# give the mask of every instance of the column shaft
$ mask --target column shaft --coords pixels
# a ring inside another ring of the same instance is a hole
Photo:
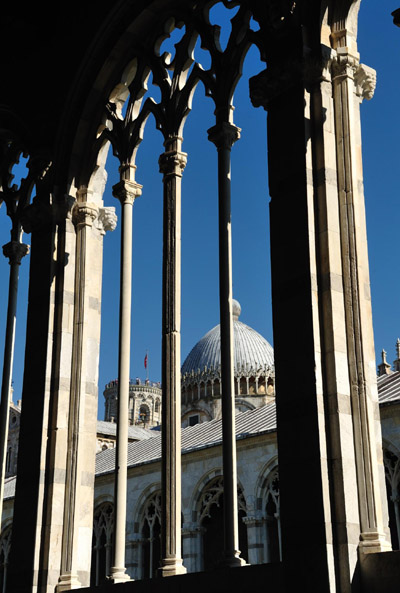
[[[231,146],[240,136],[240,130],[232,124],[224,122],[219,124],[208,130],[209,138],[216,146],[218,151],[218,188],[219,220],[219,282],[220,304],[221,352],[222,414],[223,454],[224,498],[224,564],[228,566],[238,566],[244,563],[240,557],[238,527],[237,475],[236,460],[235,415],[234,356],[234,342],[232,308],[232,255],[231,222],[231,167],[230,158]]]
[[[2,513],[4,490],[4,483],[6,468],[7,447],[11,385],[14,351],[16,319],[17,302],[19,275],[19,267],[23,256],[27,254],[29,249],[27,245],[12,240],[11,242],[3,246],[4,255],[9,258],[10,268],[7,313],[2,381],[1,391],[0,414],[0,518]],[[1,530],[1,521],[0,523],[0,532]]]
[[[129,580],[125,566],[126,515],[127,497],[127,464],[129,413],[129,385],[130,365],[131,309],[132,261],[132,210],[135,197],[141,193],[141,187],[133,181],[134,177],[134,167],[120,168],[122,181],[113,188],[114,195],[120,199],[122,207],[121,222],[121,257],[120,290],[119,337],[118,388],[118,402],[115,481],[114,540],[114,563],[111,569],[110,579],[115,583]]]
[[[162,348],[162,474],[161,478],[162,492],[161,564],[160,571],[161,577],[183,573],[187,570],[182,566],[181,539],[181,389],[180,367],[181,332],[181,176],[186,163],[186,154],[181,152],[182,137],[175,137],[164,144],[166,149],[159,159],[160,170],[163,174],[164,192],[163,243]]]
[[[98,208],[94,204],[86,202],[78,202],[74,210],[77,237],[76,242],[75,296],[74,311],[74,326],[72,348],[71,373],[71,383],[69,403],[66,472],[61,561],[61,572],[56,591],[60,592],[81,586],[73,564],[74,547],[77,530],[75,524],[79,502],[79,481],[78,458],[80,415],[82,392],[81,388],[84,333],[87,244],[87,234],[98,212]],[[85,189],[82,194],[87,198],[87,190]]]
[[[361,96],[371,97],[372,70],[359,64],[358,54],[350,52],[347,47],[338,47],[336,60],[333,65],[333,95],[335,120],[340,233],[345,311],[345,323],[354,443],[360,523],[360,547],[363,552],[388,550],[388,544],[385,540],[382,511],[382,495],[380,482],[384,477],[378,466],[376,452],[376,438],[381,439],[379,424],[374,421],[379,417],[375,370],[373,375],[370,371],[371,365],[375,367],[374,358],[372,320],[370,298],[367,294],[369,287],[368,257],[366,247],[364,202],[360,182],[362,178],[362,165],[357,148],[359,99],[356,95],[356,86],[365,87],[369,76],[368,93],[362,87],[359,92]]]

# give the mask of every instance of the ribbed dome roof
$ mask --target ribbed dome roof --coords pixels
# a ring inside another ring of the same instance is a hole
[[[235,370],[246,368],[251,369],[259,369],[268,366],[272,368],[274,364],[273,349],[266,339],[253,329],[238,320],[241,309],[238,301],[233,301],[233,314],[235,365]],[[220,325],[217,325],[202,337],[193,348],[185,360],[182,366],[182,374],[190,373],[193,371],[203,370],[205,367],[217,369],[220,365],[221,361],[220,350]]]

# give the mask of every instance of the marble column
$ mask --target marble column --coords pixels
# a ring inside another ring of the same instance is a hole
[[[359,55],[354,47],[342,47],[341,33],[338,38],[334,37],[336,48],[336,56],[332,64],[332,78],[336,141],[340,234],[343,276],[343,288],[345,304],[345,326],[348,356],[348,365],[357,484],[360,530],[359,550],[364,553],[389,550],[390,546],[386,538],[385,529],[387,518],[384,508],[386,501],[381,449],[377,449],[377,442],[381,443],[381,432],[377,394],[371,306],[369,290],[369,274],[363,190],[362,185],[361,140],[359,104],[363,98],[370,99],[373,95],[376,82],[376,71],[359,63]]]
[[[65,477],[65,489],[60,576],[56,589],[57,593],[80,587],[81,585],[74,560],[77,532],[75,522],[79,512],[79,490],[80,472],[78,468],[78,446],[79,442],[81,401],[82,393],[81,385],[82,381],[82,364],[84,349],[85,304],[87,299],[85,294],[88,234],[98,213],[98,207],[93,203],[86,201],[89,193],[86,187],[77,194],[82,200],[75,205],[73,213],[73,219],[76,229],[76,259],[75,282],[74,327],[72,342],[71,380],[67,434],[68,441]]]
[[[164,141],[165,151],[159,158],[160,171],[163,175],[164,192],[163,238],[163,285],[162,308],[162,468],[161,474],[162,494],[161,564],[159,571],[161,577],[185,573],[186,569],[182,564],[181,541],[181,372],[180,367],[181,345],[181,179],[186,163],[187,155],[181,151],[182,137],[176,136]]]
[[[5,337],[0,409],[0,518],[2,513],[4,490],[4,483],[6,468],[7,447],[11,388],[14,350],[16,318],[18,288],[19,276],[19,268],[22,259],[29,251],[29,246],[18,241],[13,240],[3,246],[3,255],[9,259],[10,268],[7,311],[6,332]]]
[[[127,469],[129,410],[130,343],[131,333],[132,248],[132,216],[133,204],[136,197],[141,195],[142,186],[135,181],[135,165],[120,166],[121,181],[113,187],[113,194],[120,200],[122,209],[121,218],[121,257],[120,290],[119,339],[118,386],[118,404],[116,454],[115,485],[115,498],[114,561],[110,573],[110,580],[115,583],[124,582],[130,579],[125,567],[127,487]]]
[[[265,105],[268,109],[268,146],[271,225],[271,256],[275,367],[279,462],[281,543],[287,589],[295,589],[300,579],[304,588],[350,593],[357,576],[356,569],[360,551],[377,551],[387,549],[383,529],[383,473],[379,468],[382,456],[376,386],[364,203],[362,192],[361,142],[358,87],[370,96],[373,86],[372,73],[346,64],[348,47],[333,49],[318,46],[316,54],[298,64],[295,56],[288,62],[277,56],[257,79],[266,92]],[[293,358],[291,343],[293,335],[301,335],[301,347]],[[293,504],[293,484],[308,484],[296,491],[296,505]],[[297,509],[308,508],[311,503],[313,516],[300,514]]]
[[[218,153],[219,238],[219,281],[220,305],[222,409],[224,497],[224,565],[231,567],[244,565],[244,561],[240,558],[238,524],[237,479],[236,454],[235,417],[234,353],[234,342],[232,308],[232,261],[231,216],[231,168],[230,159],[231,147],[240,137],[240,129],[228,122],[220,122],[208,130],[209,140],[216,145]]]

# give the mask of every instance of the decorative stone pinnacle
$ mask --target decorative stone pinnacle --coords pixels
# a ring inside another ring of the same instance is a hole
[[[137,182],[123,179],[119,182],[113,186],[113,196],[117,198],[122,204],[129,204],[133,205],[136,198],[142,194],[142,187],[144,187]]]
[[[387,363],[387,359],[386,358],[387,352],[383,349],[381,353],[382,361],[383,364],[386,364]]]
[[[72,215],[72,219],[77,228],[85,226],[91,227],[98,214],[98,207],[96,204],[88,202],[77,202],[73,208]]]
[[[30,247],[29,245],[22,243],[18,241],[11,241],[3,246],[3,252],[4,256],[8,258],[10,265],[16,264],[20,265],[23,257],[29,253]]]
[[[240,139],[240,135],[241,129],[233,124],[226,122],[221,122],[212,127],[207,131],[209,140],[214,143],[218,150],[223,149],[230,149],[236,141]]]
[[[118,218],[115,212],[115,207],[103,207],[99,209],[98,217],[95,222],[95,225],[102,235],[105,235],[106,231],[114,231],[117,225]]]
[[[159,169],[161,173],[165,176],[172,175],[182,177],[183,171],[185,168],[187,161],[187,153],[182,152],[177,150],[170,150],[161,154],[159,158]]]
[[[395,361],[393,363],[393,367],[395,371],[400,371],[400,339],[398,338],[396,342],[396,351],[397,357]]]

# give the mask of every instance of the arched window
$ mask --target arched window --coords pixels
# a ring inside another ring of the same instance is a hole
[[[9,552],[10,550],[12,530],[10,525],[2,533],[0,540],[0,593],[6,593],[7,572]]]
[[[160,400],[158,399],[156,399],[155,404],[155,413],[159,413],[160,409]]]
[[[91,575],[90,582],[92,586],[97,586],[106,582],[106,578],[110,573],[113,551],[114,512],[113,504],[109,502],[105,502],[98,507],[94,512],[93,529]]]
[[[142,404],[139,409],[138,420],[139,423],[143,423],[144,426],[150,422],[150,410],[147,404]]]
[[[280,508],[279,503],[279,480],[278,469],[277,467],[272,470],[267,479],[266,485],[265,496],[266,528],[266,558],[267,562],[277,562],[281,560],[280,528],[280,517],[279,512]]]
[[[224,544],[223,539],[223,512],[224,498],[223,477],[220,476],[209,482],[206,486],[201,495],[199,503],[199,523],[202,529],[203,537],[203,569],[208,570],[216,568],[219,566],[223,559]],[[242,520],[247,514],[245,501],[242,490],[238,488],[239,544],[242,558],[247,559],[248,555],[247,534],[247,529]]]
[[[6,473],[9,474],[11,470],[12,451],[12,449],[10,446],[7,451],[6,462]]]
[[[155,577],[158,569],[161,557],[160,535],[161,531],[161,492],[156,492],[148,499],[143,512],[141,523],[141,534],[144,541],[142,555],[142,572],[143,578],[151,578]]]

